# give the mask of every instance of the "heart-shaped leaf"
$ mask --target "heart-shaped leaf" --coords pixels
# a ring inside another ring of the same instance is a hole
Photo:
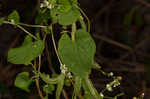
[[[32,42],[32,40],[27,36],[24,41],[24,42],[21,47],[15,48],[10,49],[8,53],[8,61],[14,64],[22,64],[29,65],[31,62],[33,60],[37,57],[43,52],[44,48],[44,42],[42,40],[38,40],[34,42]]]
[[[29,73],[27,72],[22,72],[18,74],[15,81],[15,86],[19,88],[28,92],[30,91],[29,88],[30,84],[34,81],[30,80],[29,75]]]
[[[53,94],[51,93],[55,90],[55,86],[51,84],[52,85],[48,84],[50,85],[44,85],[43,87],[43,91],[48,94]]]
[[[71,5],[69,0],[58,0],[59,7],[58,5],[59,9],[59,12],[63,12],[61,13],[67,12],[71,9]]]
[[[69,25],[75,23],[80,16],[80,12],[77,8],[73,8],[68,11],[69,12],[64,13],[60,13],[59,17],[58,18],[58,23],[62,25]]]
[[[76,76],[83,77],[83,79],[85,75],[90,73],[92,66],[92,64],[94,56],[96,49],[95,43],[94,42],[89,33],[82,29],[78,30],[75,34],[76,34],[75,37],[75,41],[73,42],[67,34],[63,34],[59,42],[58,47],[58,52],[61,59],[63,63],[67,66],[69,70],[75,74]]]
[[[17,11],[15,9],[8,17],[8,18],[11,22],[13,19],[14,24],[18,24],[20,21],[20,17]]]

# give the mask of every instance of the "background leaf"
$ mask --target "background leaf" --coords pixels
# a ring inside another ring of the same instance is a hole
[[[4,18],[0,18],[0,25],[3,24],[4,20]]]

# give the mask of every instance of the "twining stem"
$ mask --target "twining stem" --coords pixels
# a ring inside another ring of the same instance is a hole
[[[53,33],[53,27],[51,25],[51,30],[52,40],[55,52],[59,61],[60,65],[62,65],[62,63],[60,57],[59,58],[58,51],[57,50],[55,41]]]
[[[33,25],[22,23],[18,23],[18,25],[20,25],[28,27],[39,28],[46,28],[46,26],[38,25]],[[13,23],[8,21],[4,21],[5,24],[9,24],[16,25]]]
[[[36,37],[26,30],[21,26],[17,25],[17,27],[24,31],[26,33],[30,36],[33,37],[36,41],[37,39],[37,37]]]
[[[40,73],[41,63],[41,56],[40,54],[39,59],[38,69],[38,73]]]
[[[60,65],[62,65],[62,63],[58,54],[58,51],[57,50],[55,41],[53,33],[53,28],[54,27],[50,26],[51,30],[52,39],[55,52],[59,61]],[[64,95],[65,99],[69,99],[65,90],[63,89],[62,88],[63,97]],[[54,71],[54,73],[55,73],[55,72]]]
[[[14,25],[21,29],[22,30],[30,36],[36,40],[37,40],[37,37],[33,35],[22,27],[23,26],[17,25],[16,25],[13,23],[8,21],[4,21],[5,24],[9,24]],[[21,24],[23,24],[22,22]],[[27,25],[27,24],[26,23],[26,25]]]
[[[76,28],[76,24],[74,24],[76,23],[72,24],[72,34],[71,35],[73,43],[75,40],[75,36]]]
[[[39,78],[36,78],[35,81],[38,93],[41,99],[44,99],[44,97],[40,89],[39,80]],[[33,67],[35,71],[37,71],[36,68],[36,61],[34,61],[34,66]],[[42,61],[39,61],[39,66],[41,63],[40,62]],[[38,68],[38,71],[41,69],[39,68]],[[39,72],[38,72],[38,73],[39,73]]]
[[[44,99],[44,97],[40,89],[39,82],[39,78],[37,78],[36,80],[35,78],[36,85],[39,95],[41,99]]]
[[[38,25],[32,25],[23,23],[19,23],[19,25],[26,26],[27,27],[40,28],[46,28],[46,26]]]
[[[82,16],[80,16],[79,21],[81,25],[81,27],[87,31],[87,27],[86,26]]]
[[[83,10],[79,7],[77,7],[86,19],[88,23],[88,32],[90,32],[90,26],[91,28],[90,24],[90,20],[89,19]]]

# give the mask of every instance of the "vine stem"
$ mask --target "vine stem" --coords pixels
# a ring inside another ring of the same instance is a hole
[[[17,27],[24,31],[26,33],[30,36],[33,37],[36,41],[37,39],[37,37],[36,37],[26,30],[21,26],[17,25]]]
[[[37,78],[35,79],[35,83],[36,83],[37,91],[38,91],[38,93],[41,99],[44,99],[44,97],[40,89],[40,85],[39,85],[39,78]],[[37,71],[36,69],[36,61],[34,61],[34,66],[33,67],[35,71]],[[40,67],[41,64],[41,61],[39,61],[39,67]],[[38,72],[39,72],[40,68],[38,68]],[[40,57],[39,57],[40,58]],[[39,60],[40,60],[40,59]]]
[[[46,26],[38,25],[32,25],[23,23],[19,23],[19,25],[30,27],[37,28],[46,28]]]
[[[88,32],[90,32],[90,26],[91,28],[90,24],[90,20],[89,19],[85,13],[81,8],[77,6],[77,7],[86,19],[88,23]]]
[[[53,33],[53,28],[51,24],[51,30],[52,40],[55,52],[59,61],[60,65],[62,65],[62,63],[60,57],[59,57],[56,45]]]
[[[73,43],[75,40],[75,36],[76,28],[76,24],[74,24],[76,23],[72,24],[72,35],[71,35]]]
[[[9,24],[17,26],[19,28],[30,36],[36,40],[37,40],[37,37],[33,35],[21,26],[19,25],[17,25],[13,23],[8,21],[4,21],[5,24]],[[23,24],[22,22],[21,24]],[[30,26],[29,24],[28,26]],[[25,25],[25,24],[24,23],[24,25]],[[27,25],[27,24],[26,23],[26,25]],[[32,25],[31,24],[31,26],[32,26]]]
[[[53,29],[52,25],[50,26],[51,30],[52,40],[55,52],[59,61],[60,65],[62,65],[61,59],[60,58],[58,54],[58,51],[57,50],[55,41],[53,33]],[[69,99],[65,90],[64,89],[62,90],[63,96],[66,98],[64,99]],[[54,71],[54,73],[55,73],[55,72]]]
[[[33,25],[22,23],[18,23],[18,25],[20,25],[28,27],[39,28],[46,28],[46,26],[40,25]],[[16,25],[13,23],[8,21],[4,21],[5,24],[9,24]]]

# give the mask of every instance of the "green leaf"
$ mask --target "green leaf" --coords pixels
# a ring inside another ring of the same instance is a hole
[[[51,77],[47,74],[40,74],[40,76],[45,83],[50,84],[57,84],[57,78],[49,78]]]
[[[34,42],[32,42],[30,38],[27,36],[24,41],[24,42],[21,47],[15,48],[10,49],[8,53],[8,61],[14,64],[22,64],[29,65],[31,62],[33,60],[37,57],[43,52],[44,48],[44,42],[42,40],[38,40]]]
[[[80,12],[77,8],[73,8],[71,9],[67,12],[65,13],[61,13],[58,17],[58,23],[62,25],[69,25],[75,23],[80,16]]]
[[[23,44],[21,45],[23,46],[29,44],[31,41],[32,43],[32,37],[28,35],[25,37]]]
[[[131,23],[132,25],[134,15],[136,12],[136,10],[140,7],[138,6],[133,8],[125,15],[124,20],[124,25],[127,25],[125,26],[130,27]]]
[[[79,30],[74,34],[76,34],[75,37],[75,42],[73,42],[67,34],[63,34],[60,40],[59,41],[58,48],[58,52],[61,59],[64,64],[68,67],[69,71],[73,72],[74,75],[78,76],[83,78],[85,75],[90,73],[91,71],[93,59],[95,54],[96,48],[95,44],[89,33],[84,30],[81,29]]]
[[[0,18],[0,25],[2,25],[4,21],[4,18]]]
[[[30,81],[29,74],[28,72],[22,72],[18,74],[15,81],[15,86],[27,92],[31,91],[29,89],[29,87],[33,81],[31,79]]]
[[[58,78],[57,83],[56,95],[56,99],[60,99],[60,97],[64,84],[65,75],[61,74]]]
[[[56,8],[52,8],[50,11],[51,20],[53,24],[57,23],[58,19],[57,21],[58,17],[57,15],[58,13],[58,9]]]
[[[70,0],[71,4],[74,5],[78,4],[78,1],[76,0]]]
[[[48,99],[48,96],[45,96],[44,99]]]
[[[79,21],[81,25],[82,29],[83,29],[87,30],[86,25],[83,19],[79,18]]]
[[[52,85],[44,85],[43,87],[43,91],[47,94],[53,94],[51,93],[55,90],[55,86],[51,84]]]
[[[69,1],[67,0],[58,0],[58,4],[59,12],[65,13],[63,12],[68,12],[71,8],[72,7]]]
[[[97,91],[93,85],[91,81],[88,77],[88,75],[84,77],[82,85],[83,85],[84,90],[86,93],[87,94],[91,97],[94,97],[96,99],[102,99],[102,98]]]
[[[53,5],[56,5],[57,1],[58,0],[48,0],[49,3]]]
[[[79,77],[75,77],[75,81],[74,90],[76,95],[80,94],[78,93],[80,92],[82,79]]]
[[[46,24],[47,25],[48,24],[48,20],[51,18],[50,15],[50,10],[43,10],[46,12],[42,13],[44,12],[39,12],[38,15],[35,20],[35,24]]]
[[[69,79],[65,79],[65,83],[64,81],[65,85],[65,86],[70,87],[71,85],[71,83]]]
[[[15,9],[8,17],[9,22],[10,21],[15,23],[13,24],[18,24],[20,21],[20,17],[17,11]],[[13,20],[14,21],[12,21],[12,20]]]

